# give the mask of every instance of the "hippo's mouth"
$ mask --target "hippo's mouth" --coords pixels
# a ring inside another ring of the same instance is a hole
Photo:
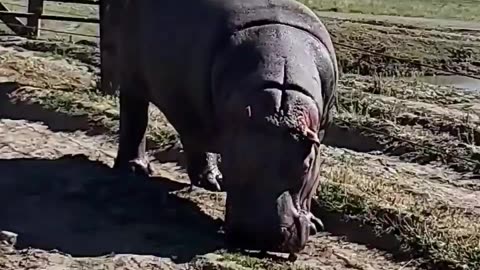
[[[296,253],[301,251],[305,246],[308,240],[309,236],[316,234],[318,230],[323,230],[323,225],[321,220],[315,217],[309,210],[310,200],[313,199],[309,196],[300,200],[299,193],[291,193],[291,191],[284,191],[274,202],[275,208],[265,208],[266,203],[262,205],[262,201],[256,200],[257,196],[250,197],[248,200],[238,196],[238,191],[231,193],[227,193],[227,202],[225,230],[228,243],[237,248],[287,253]]]
[[[317,141],[311,141],[296,134],[292,134],[290,130],[278,136],[271,136],[272,130],[255,129],[251,130],[246,129],[241,132],[229,133],[229,147],[222,148],[222,169],[225,179],[225,189],[227,193],[225,221],[225,235],[227,244],[232,247],[244,249],[288,253],[298,253],[306,246],[309,236],[324,228],[322,222],[310,213],[310,203],[319,183],[319,146]],[[251,144],[255,146],[254,151],[245,151],[251,149]],[[282,151],[277,157],[278,148]],[[251,153],[261,153],[256,155]]]
[[[307,202],[300,204],[298,199],[299,195],[294,195],[292,196],[290,192],[284,192],[277,201],[278,203],[278,210],[281,215],[281,221],[280,228],[283,241],[279,247],[279,252],[299,252],[305,245],[310,235],[315,235],[319,230],[323,230],[324,227],[322,221],[316,217],[307,209],[300,206],[305,205],[310,205]],[[311,200],[310,196],[303,199],[306,200]]]

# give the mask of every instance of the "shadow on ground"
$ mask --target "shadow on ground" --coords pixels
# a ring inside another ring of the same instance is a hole
[[[334,123],[332,123],[327,129],[325,133],[325,137],[322,144],[333,147],[350,149],[357,152],[361,152],[365,153],[373,151],[381,151],[385,148],[378,142],[376,138],[368,136],[363,134],[357,129],[339,126]]]
[[[91,130],[87,116],[74,116],[59,112],[48,110],[42,107],[41,105],[32,103],[27,100],[24,101],[12,102],[10,96],[13,92],[22,86],[14,82],[4,82],[0,84],[0,118],[6,118],[14,120],[19,120],[40,121],[44,123],[48,126],[50,130],[54,131],[73,132],[78,130],[85,131]]]
[[[179,263],[188,261],[195,256],[215,251],[222,246],[221,236],[217,233],[218,223],[208,216],[202,213],[194,203],[177,197],[168,192],[188,188],[183,184],[164,178],[156,178],[146,179],[114,175],[108,166],[88,160],[85,156],[71,156],[55,160],[15,159],[11,160],[0,160],[0,228],[18,233],[19,237],[17,248],[33,247],[43,249],[55,249],[76,256],[99,256],[111,253],[122,253],[145,254],[172,258]]]

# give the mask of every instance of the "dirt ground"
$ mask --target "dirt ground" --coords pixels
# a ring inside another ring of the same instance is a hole
[[[119,177],[110,168],[116,153],[116,130],[118,126],[117,100],[94,93],[98,70],[98,50],[92,47],[46,43],[4,38],[0,48],[0,204],[0,229],[18,234],[16,245],[0,244],[0,269],[133,269],[362,269],[471,269],[480,259],[480,252],[471,244],[480,239],[480,184],[476,165],[446,157],[367,130],[371,128],[392,135],[453,152],[457,156],[478,161],[479,95],[450,88],[378,76],[377,70],[401,70],[405,73],[418,72],[419,68],[339,50],[343,73],[339,91],[341,108],[322,148],[324,184],[319,194],[316,212],[325,223],[326,230],[313,238],[295,263],[287,262],[285,254],[270,254],[262,259],[252,252],[227,251],[223,245],[221,226],[223,217],[225,194],[190,188],[183,164],[181,149],[175,143],[171,128],[158,111],[152,109],[148,143],[156,175],[148,179]],[[367,38],[382,32],[394,33],[385,43],[390,51],[410,56],[417,51],[427,51],[432,42],[447,41],[434,48],[439,52],[450,51],[462,41],[464,51],[478,50],[480,33],[459,33],[443,28],[420,29],[404,26],[405,22],[352,22],[351,18],[331,22],[335,38],[367,48]],[[425,54],[418,54],[427,63],[444,63],[448,68],[460,63],[463,71],[479,71],[479,55],[457,53],[458,58],[447,57],[447,61]],[[395,224],[389,218],[407,215],[412,219],[422,216],[422,229]],[[403,45],[397,41],[422,31],[426,38]],[[363,57],[362,70],[355,71],[356,57]],[[340,185],[342,189],[337,193],[333,188]],[[357,29],[367,29],[360,35]],[[456,265],[443,265],[447,261]]]
[[[12,111],[13,107],[8,108],[9,118],[0,119],[0,169],[2,173],[0,188],[1,218],[0,225],[3,230],[13,231],[19,235],[16,250],[3,254],[0,258],[0,269],[113,269],[154,269],[166,267],[181,269],[188,267],[201,268],[215,262],[215,256],[211,254],[222,249],[219,218],[223,215],[223,208],[219,207],[224,195],[199,190],[189,191],[188,180],[183,168],[173,161],[160,164],[157,160],[153,165],[157,175],[149,179],[127,179],[114,175],[109,168],[112,164],[116,146],[105,135],[89,136],[83,130],[84,122],[59,113],[41,111],[38,107],[19,106],[18,112]],[[322,235],[313,239],[306,250],[301,255],[298,264],[325,269],[397,269],[405,264],[391,262],[383,252],[358,244],[354,244],[331,235]],[[273,265],[285,260],[284,256],[272,260]],[[145,255],[118,255],[114,254],[149,254]],[[1,116],[5,113],[2,105]]]

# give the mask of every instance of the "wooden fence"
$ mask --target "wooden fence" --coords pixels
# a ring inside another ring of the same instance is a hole
[[[91,23],[98,23],[100,22],[99,18],[80,17],[55,15],[44,14],[44,1],[93,5],[100,5],[100,0],[28,0],[27,12],[18,12],[10,11],[0,0],[0,19],[6,25],[15,33],[20,36],[25,36],[33,38],[38,37],[40,28],[40,19],[76,22]],[[26,24],[25,24],[18,18],[26,18]]]
[[[106,25],[105,20],[101,20],[102,17],[105,18],[109,3],[116,0],[28,0],[27,12],[16,12],[8,10],[6,6],[0,1],[0,20],[17,35],[32,38],[37,38],[41,29],[40,22],[42,19],[86,23],[99,23],[100,38],[101,83],[100,89],[107,94],[112,94],[115,92],[113,80],[113,66],[111,61],[113,44],[109,43],[108,35],[109,31],[105,31]],[[100,18],[81,17],[53,15],[44,14],[44,5],[45,1],[54,2],[59,2],[76,4],[95,5],[99,5],[99,9]],[[26,23],[24,23],[18,18],[26,18]]]

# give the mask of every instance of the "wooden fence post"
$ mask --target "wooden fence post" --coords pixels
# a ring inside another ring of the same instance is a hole
[[[112,57],[115,52],[114,49],[114,45],[111,39],[114,29],[114,25],[110,17],[116,15],[110,12],[116,12],[111,10],[111,0],[100,0],[100,13],[99,11],[100,21],[99,29],[100,35],[100,66],[101,80],[100,85],[102,93],[112,95],[114,95],[116,91],[116,86],[114,72],[115,67],[113,63],[113,59]]]
[[[29,33],[29,37],[33,38],[37,38],[39,35],[40,21],[40,17],[43,13],[44,0],[29,0],[28,3],[28,12],[35,14],[32,16],[27,18],[27,23],[26,25],[28,29],[27,33]]]
[[[4,4],[0,2],[0,23],[5,23],[8,28],[9,28],[15,33],[20,36],[27,36],[29,31],[25,27],[23,22],[16,17],[15,15],[9,14],[11,12]]]

